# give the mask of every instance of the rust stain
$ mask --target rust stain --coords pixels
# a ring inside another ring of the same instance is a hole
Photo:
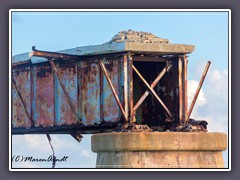
[[[62,62],[56,63],[57,68],[59,76],[66,89],[70,99],[73,104],[76,110],[78,105],[77,96],[77,66],[76,62],[70,61],[67,62]],[[70,105],[66,101],[66,96],[63,91],[57,79],[55,79],[55,81],[58,91],[55,95],[55,99],[56,105],[55,103],[56,122],[58,126],[63,125],[69,125],[76,124],[77,122],[74,112],[72,112]]]
[[[47,65],[43,66],[36,66],[36,71],[37,75],[36,80],[36,96],[35,94],[36,102],[36,115],[37,119],[35,119],[36,123],[36,126],[41,126],[45,127],[54,125],[54,86],[53,75],[52,70],[50,65]]]
[[[13,70],[13,74],[12,75],[20,93],[26,106],[26,111],[27,109],[28,114],[31,114],[31,98],[30,93],[31,89],[30,80],[30,66],[25,66],[27,67],[20,67]],[[12,121],[13,127],[30,127],[31,125],[31,123],[21,104],[19,96],[18,96],[16,91],[13,86],[12,89],[12,100],[13,106],[12,111],[13,123]]]
[[[115,98],[113,95],[112,91],[108,82],[107,81],[106,77],[104,75],[103,82],[103,112],[104,120],[107,121],[112,121],[115,119],[119,118],[120,112],[120,110],[117,103]],[[119,96],[120,95],[119,92],[120,79],[119,66],[119,60],[109,60],[107,64],[104,64],[106,68],[107,72],[115,90],[116,90],[116,94]],[[122,101],[121,104],[123,104]]]
[[[80,96],[81,96],[83,112],[82,113],[82,120],[84,124],[89,124],[100,123],[100,71],[99,67],[97,63],[86,61],[88,62],[82,62],[81,65],[81,76],[82,80],[81,87],[81,92]]]

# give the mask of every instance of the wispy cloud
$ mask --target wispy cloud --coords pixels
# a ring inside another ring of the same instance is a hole
[[[196,103],[191,117],[198,119],[205,119],[209,124],[209,131],[222,132],[228,133],[228,72],[226,69],[221,71],[219,70],[213,69],[215,70],[210,70],[206,78],[206,80],[203,86],[205,90],[201,90],[198,99]],[[197,86],[199,82],[195,80],[189,80],[188,83],[188,98],[189,106],[191,102]]]

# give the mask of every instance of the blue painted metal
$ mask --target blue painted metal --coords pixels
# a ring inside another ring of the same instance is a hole
[[[132,114],[131,109],[132,105],[139,99],[146,90],[141,81],[133,74],[132,81],[129,76],[131,75],[129,62],[133,62],[150,84],[166,64],[166,62],[153,62],[149,61],[150,57],[144,62],[130,59],[130,55],[125,53],[93,56],[76,56],[73,60],[70,55],[66,60],[64,54],[57,58],[58,54],[54,52],[54,63],[58,73],[54,73],[51,64],[47,62],[34,63],[27,61],[24,63],[14,63],[12,69],[14,76],[23,98],[27,105],[26,107],[34,122],[34,126],[30,127],[30,123],[21,106],[16,90],[12,89],[12,122],[13,132],[18,134],[31,133],[70,133],[77,131],[84,133],[104,132],[117,126],[119,123],[128,122],[136,117],[136,123],[157,126],[161,123],[165,123],[166,115],[164,110],[161,106],[157,106],[154,98],[150,94],[138,109],[136,115]],[[158,95],[166,104],[175,115],[174,121],[178,120],[178,81],[178,76],[177,61],[173,58],[169,59],[174,62],[172,70],[163,77],[155,90]],[[107,80],[99,64],[100,60],[104,63],[104,67],[120,101],[121,104],[128,117],[128,121],[124,121],[123,115],[115,98]],[[77,115],[81,122],[80,124],[76,119],[73,109],[77,111]],[[131,82],[134,87],[131,95],[130,90]],[[66,94],[63,90],[65,88],[69,98],[66,98]],[[51,56],[51,51],[46,53]],[[162,92],[164,87],[167,92]],[[62,81],[61,86],[59,79]]]
[[[119,120],[120,112],[118,105],[115,99],[105,76],[103,76],[103,116],[105,121],[117,121]],[[120,94],[119,91],[120,80],[119,65],[120,64],[118,60],[111,60],[104,64],[108,72],[109,76],[110,79],[118,95]]]
[[[66,101],[66,96],[63,91],[57,78],[55,77],[54,76],[54,81],[55,85],[54,89],[55,103],[55,122],[57,126],[62,125],[70,125],[78,123],[69,105]],[[77,63],[75,62],[58,62],[60,63],[56,63],[58,71],[59,77],[63,83],[75,108],[76,109],[77,109],[78,103],[78,98],[75,98],[78,96],[77,87]]]
[[[27,110],[28,114],[31,114],[31,95],[30,90],[31,92],[30,85],[30,67],[22,67],[18,69],[15,69],[12,74],[14,80],[18,89],[21,94],[22,97]],[[13,86],[12,90],[13,102],[12,100],[13,106],[12,112],[13,120],[13,127],[29,127],[32,125],[31,124],[28,117],[23,108],[21,105],[20,99],[15,88]]]
[[[81,94],[79,94],[81,97],[81,106],[82,120],[83,124],[92,124],[96,123],[99,124],[101,120],[100,117],[100,68],[98,64],[94,62],[93,62],[86,61],[81,63]]]
[[[34,98],[36,102],[34,110],[35,115],[33,116],[37,119],[33,119],[35,120],[35,126],[41,126],[46,127],[55,125],[54,124],[54,115],[55,117],[54,110],[54,104],[55,106],[54,99],[54,82],[52,69],[49,63],[47,61],[47,63],[39,65],[36,66],[36,83],[33,84],[37,87],[34,87],[36,91],[33,95],[33,100]]]

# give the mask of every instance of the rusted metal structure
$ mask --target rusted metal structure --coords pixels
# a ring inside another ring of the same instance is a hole
[[[125,41],[93,46],[82,47],[56,52],[51,52],[36,50],[34,46],[32,52],[14,56],[12,60],[12,134],[28,134],[63,133],[67,134],[107,132],[112,130],[120,124],[128,123],[145,124],[154,129],[170,130],[180,124],[182,124],[189,118],[187,110],[188,105],[187,98],[187,54],[191,53],[194,49],[194,45],[171,44],[165,41],[162,43],[155,43],[133,42]]]

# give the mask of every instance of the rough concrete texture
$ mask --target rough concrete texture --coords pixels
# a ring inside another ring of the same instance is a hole
[[[123,132],[121,133],[108,133],[92,135],[92,151],[97,153],[97,162],[96,166],[100,168],[223,168],[224,164],[222,155],[222,151],[227,148],[227,138],[225,133],[207,133],[199,132],[201,133],[183,132],[153,132],[133,133]]]
[[[75,55],[92,55],[112,53],[121,52],[133,52],[149,53],[157,55],[166,55],[183,54],[187,54],[192,52],[195,48],[196,47],[192,45],[178,44],[171,44],[168,39],[164,39],[156,36],[151,33],[139,31],[127,30],[129,31],[122,31],[117,34],[108,42],[101,45],[88,46],[80,47],[76,48]],[[68,53],[66,50],[64,53]]]
[[[117,152],[105,152],[97,154],[97,162],[96,167],[99,168],[224,168],[224,164],[221,151],[163,151],[155,151],[125,152],[121,152],[115,151]]]
[[[73,50],[60,51],[63,53],[74,55],[92,55],[105,54],[123,52],[133,52],[147,53],[157,55],[167,55],[182,54],[186,54],[190,53],[194,51],[195,47],[194,45],[176,44],[152,44],[133,42],[121,42],[123,43],[119,43],[107,44],[90,46],[78,47]]]
[[[169,43],[169,41],[168,39],[164,39],[156,36],[151,33],[140,31],[135,31],[130,29],[128,30],[118,32],[109,42],[105,43],[107,44],[123,42],[132,42],[149,43],[154,43],[152,44],[161,43],[165,44]]]

